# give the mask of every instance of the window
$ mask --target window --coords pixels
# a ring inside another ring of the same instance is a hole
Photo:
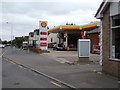
[[[53,39],[51,37],[51,42],[53,42]]]
[[[116,29],[112,29],[112,58],[116,58],[120,59],[120,28],[114,28]]]
[[[111,57],[116,59],[120,59],[120,15],[117,15],[112,17],[112,18],[111,24],[112,23],[111,27],[112,25],[111,30],[112,30],[111,33],[112,37],[111,40],[112,38],[111,49]]]
[[[36,30],[36,35],[39,35],[39,30]]]
[[[112,26],[120,26],[120,15],[115,15],[117,16],[113,16],[112,19]]]
[[[31,33],[31,37],[34,37],[34,33]]]

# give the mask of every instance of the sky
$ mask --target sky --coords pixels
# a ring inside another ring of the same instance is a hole
[[[11,31],[13,31],[12,33],[13,37],[26,36],[30,33],[28,32],[32,32],[36,29],[39,29],[39,21],[47,21],[50,28],[52,28],[55,26],[64,25],[68,22],[69,23],[73,23],[77,25],[83,25],[87,24],[91,22],[98,21],[94,16],[101,3],[104,0],[17,0],[3,0],[0,4],[0,17],[3,19],[0,19],[0,24],[1,28],[0,35],[2,39],[3,40],[7,40],[7,41],[11,40]]]

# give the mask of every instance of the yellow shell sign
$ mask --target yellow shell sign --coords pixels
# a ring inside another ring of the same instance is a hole
[[[42,22],[41,25],[41,26],[45,28],[47,25],[47,23],[46,22]]]

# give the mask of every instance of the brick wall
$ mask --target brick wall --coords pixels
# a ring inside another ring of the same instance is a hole
[[[110,74],[114,76],[118,76],[118,62],[117,61],[113,61],[109,60],[110,56],[110,12],[109,7],[104,11],[103,16],[102,23],[103,27],[102,36],[102,44],[103,42],[102,52],[103,58],[102,56],[103,64],[103,72]]]
[[[93,45],[99,45],[99,33],[94,33],[96,34],[89,34],[89,37],[86,38],[89,38],[91,41],[91,47],[89,48],[91,48],[90,52],[92,53],[93,47]]]

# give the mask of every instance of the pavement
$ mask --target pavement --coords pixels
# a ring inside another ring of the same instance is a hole
[[[10,49],[12,48],[7,48],[6,51],[6,53],[2,56],[9,59],[15,62],[33,69],[39,72],[41,72],[60,81],[61,81],[70,86],[77,88],[118,88],[118,79],[114,77],[107,75],[103,73],[102,74],[102,69],[98,62],[99,60],[99,55],[91,55],[94,57],[90,59],[93,63],[80,63],[70,64],[65,62],[71,62],[76,61],[78,57],[77,56],[77,52],[75,51],[54,51],[50,50],[50,53],[38,54],[31,52],[27,52],[29,51],[21,50],[16,48]]]
[[[63,59],[70,63],[74,63],[74,65],[76,61],[77,63],[78,59],[78,51],[56,51],[51,48],[49,48],[50,53],[43,53],[43,54],[54,57],[59,59]],[[90,54],[89,62],[90,60],[90,62],[95,64],[99,64],[100,59],[100,55],[98,54]],[[80,63],[78,64],[82,64],[84,63]],[[87,62],[87,64],[88,64],[88,63]]]

